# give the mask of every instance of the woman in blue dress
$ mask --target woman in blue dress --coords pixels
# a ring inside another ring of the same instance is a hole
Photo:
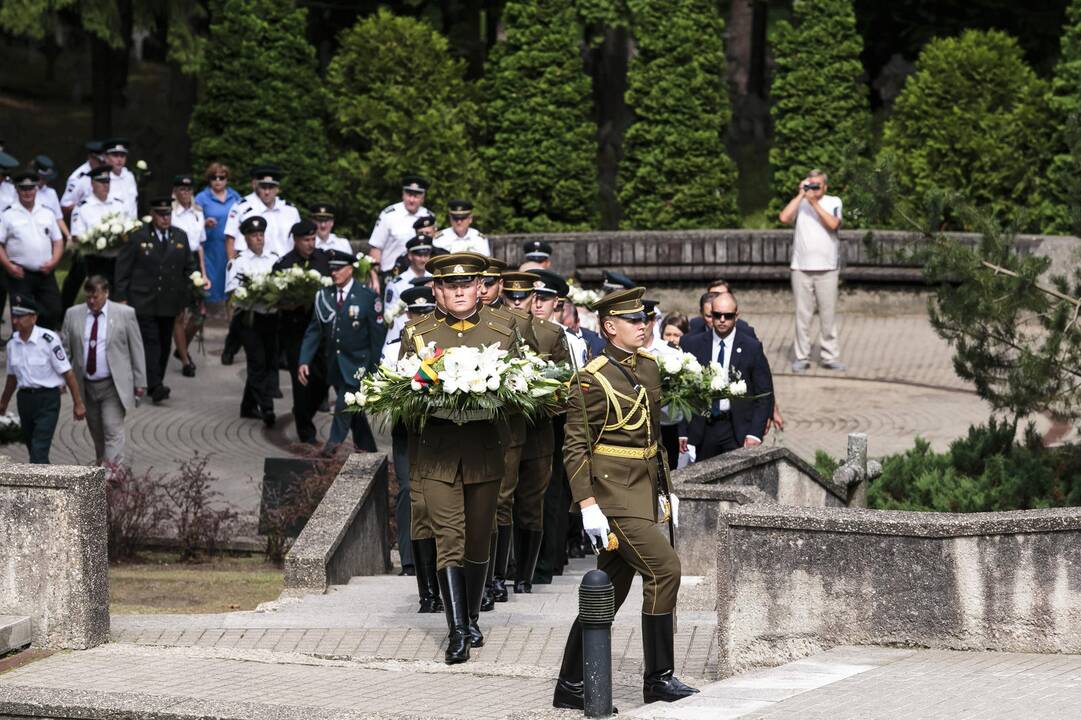
[[[228,261],[225,250],[225,227],[230,208],[243,197],[228,185],[230,174],[228,166],[218,162],[213,162],[207,167],[205,177],[207,186],[195,196],[195,202],[201,207],[206,219],[206,241],[204,248],[206,271],[211,283],[211,287],[207,300],[211,302],[222,302],[227,298],[224,291],[226,265]]]

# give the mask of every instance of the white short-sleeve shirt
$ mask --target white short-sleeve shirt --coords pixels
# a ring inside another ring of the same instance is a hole
[[[27,270],[38,271],[44,263],[51,259],[53,253],[52,242],[62,240],[61,232],[55,216],[51,211],[39,202],[35,202],[33,209],[28,211],[20,202],[10,206],[0,212],[0,245],[4,246],[9,259]]]
[[[800,202],[795,223],[791,269],[805,271],[825,271],[839,269],[839,239],[837,233],[826,229],[815,210],[805,198]],[[824,195],[819,201],[819,205],[828,213],[840,219],[842,215],[842,201],[838,196]]]
[[[385,208],[381,213],[369,240],[370,246],[381,250],[380,269],[385,272],[392,269],[397,258],[406,252],[406,243],[416,235],[413,225],[420,218],[430,214],[426,208],[422,206],[414,213],[410,213],[406,210],[404,202],[399,202]]]
[[[193,204],[186,209],[174,202],[173,206],[172,221],[173,226],[178,227],[186,233],[191,252],[196,252],[206,242],[205,219],[201,210],[197,205]]]
[[[64,384],[63,374],[71,370],[71,364],[64,351],[58,334],[35,325],[28,340],[24,343],[18,332],[13,333],[6,346],[7,375],[15,375],[18,388],[48,388],[59,387]]]

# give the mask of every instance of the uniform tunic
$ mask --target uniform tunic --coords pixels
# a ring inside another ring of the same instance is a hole
[[[7,374],[15,377],[18,389],[17,406],[24,442],[30,455],[29,462],[37,464],[48,464],[51,445],[61,406],[59,388],[65,384],[63,375],[72,369],[58,335],[35,325],[28,339],[25,343],[18,332],[13,333],[6,346]]]
[[[421,431],[415,433],[417,448],[411,466],[411,487],[422,493],[437,546],[437,567],[463,567],[467,562],[484,564],[488,558],[490,538],[494,525],[500,483],[504,474],[506,433],[494,417],[458,424],[452,420],[430,417]],[[465,320],[434,313],[407,325],[401,343],[403,355],[418,353],[429,341],[444,349],[465,345],[473,347],[494,344],[513,353],[519,341],[517,332],[481,309]]]
[[[234,237],[234,249],[238,255],[248,252],[247,246],[243,241],[243,235],[239,229],[240,224],[249,217],[259,215],[267,221],[267,227],[264,234],[265,240],[265,250],[283,256],[293,248],[290,238],[290,231],[293,225],[300,221],[300,215],[296,208],[279,196],[272,207],[266,206],[254,192],[231,208],[226,224],[225,235]]]
[[[575,505],[594,496],[620,543],[617,551],[602,551],[598,559],[598,568],[606,571],[615,586],[617,609],[626,598],[635,573],[643,575],[643,613],[657,615],[669,613],[675,607],[681,572],[679,560],[667,539],[657,531],[659,494],[668,494],[667,476],[662,473],[657,455],[667,465],[659,438],[660,371],[654,357],[643,349],[631,354],[609,343],[604,352],[579,372],[577,382],[572,382],[566,422],[563,456]]]
[[[426,208],[422,206],[414,213],[410,213],[406,210],[404,202],[398,202],[385,208],[381,213],[369,240],[370,246],[381,250],[380,269],[384,272],[390,271],[398,257],[406,252],[406,243],[417,234],[413,226],[417,219],[430,214]]]
[[[206,233],[205,218],[201,208],[194,203],[187,208],[182,207],[179,203],[174,202],[173,206],[172,221],[173,225],[183,230],[187,236],[191,252],[195,254],[206,241]]]
[[[487,256],[492,255],[488,238],[473,227],[469,227],[464,237],[458,236],[453,229],[448,228],[436,233],[433,239],[433,245],[445,249],[450,253],[469,252],[478,253]]]

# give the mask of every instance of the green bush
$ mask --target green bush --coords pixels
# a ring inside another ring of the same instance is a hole
[[[871,126],[868,93],[860,56],[863,46],[851,0],[793,0],[793,22],[779,22],[772,39],[775,67],[771,88],[771,115],[774,125],[774,134],[769,155],[772,199],[769,212],[774,218],[796,193],[798,184],[813,167],[829,173],[831,192],[843,197],[855,167],[864,164],[870,152]]]
[[[275,163],[283,169],[282,197],[303,208],[323,197],[328,190],[328,152],[323,116],[321,83],[317,73],[314,50],[305,38],[307,12],[281,0],[212,0],[209,51],[206,56],[200,95],[190,121],[193,160],[198,173],[211,161],[222,161],[234,169],[234,183],[243,195],[250,191],[246,181],[249,167],[258,163]]]
[[[739,223],[735,165],[725,149],[725,138],[731,114],[725,71],[724,23],[715,4],[706,0],[674,0],[668,3],[640,0],[633,5],[633,29],[637,52],[629,64],[626,99],[637,119],[624,135],[624,157],[619,166],[619,197],[623,214],[623,227],[630,229],[662,229],[732,227]]]
[[[485,89],[488,142],[484,154],[500,204],[500,226],[511,232],[530,232],[589,229],[596,224],[598,199],[595,127],[592,120],[591,83],[582,66],[583,32],[574,12],[574,4],[558,0],[512,0],[506,4],[503,16],[505,39],[493,48]]]
[[[1015,40],[1000,31],[966,31],[959,37],[935,39],[927,44],[920,53],[914,74],[909,77],[884,128],[883,149],[895,157],[900,192],[921,197],[938,188],[957,193],[997,219],[1023,229],[1034,227],[1039,199],[1041,174],[1046,170],[1050,133],[1046,85],[1027,65]]]
[[[1081,234],[1081,203],[1078,192],[1078,179],[1081,175],[1081,0],[1073,0],[1066,9],[1067,16],[1061,40],[1060,55],[1051,84],[1050,103],[1054,125],[1054,150],[1048,171],[1044,194],[1043,233]]]
[[[459,197],[472,199],[480,225],[487,229],[489,203],[484,168],[474,147],[480,126],[480,113],[472,87],[465,80],[465,62],[452,58],[446,38],[421,21],[383,11],[362,19],[340,36],[340,48],[328,68],[326,82],[335,145],[339,148],[335,165],[343,186],[349,188],[348,204],[353,222],[370,231],[381,209],[401,197],[400,177],[409,172],[418,172],[433,181],[425,205],[441,216],[449,200]]]
[[[917,438],[914,449],[883,459],[883,474],[868,487],[868,504],[876,509],[954,512],[985,512],[1076,505],[1081,501],[1081,445],[1069,445],[1053,448],[1044,448],[1037,432],[1030,426],[1021,442],[1015,442],[1016,427],[1007,422],[998,423],[993,418],[987,426],[971,427],[966,437],[954,441],[946,453],[934,453],[926,441]]]

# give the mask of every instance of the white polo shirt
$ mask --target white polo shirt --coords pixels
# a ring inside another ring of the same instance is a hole
[[[62,207],[76,207],[84,198],[81,183],[81,179],[87,176],[91,169],[89,161],[84,162],[72,172],[66,182],[65,189],[60,201]]]
[[[24,342],[18,332],[14,332],[6,346],[7,375],[15,375],[18,388],[52,388],[64,385],[63,374],[71,370],[70,362],[65,354],[58,334],[35,325],[28,340]]]
[[[369,240],[370,246],[381,250],[380,268],[384,273],[392,269],[397,258],[406,252],[406,243],[416,235],[413,225],[420,218],[431,214],[424,206],[420,206],[415,213],[410,213],[406,210],[404,202],[399,202],[385,208],[381,213]]]
[[[121,171],[119,175],[115,173],[110,173],[110,182],[109,197],[119,200],[122,204],[124,213],[128,216],[133,218],[138,217],[137,201],[138,193],[136,181],[133,173],[125,167]],[[93,194],[91,180],[88,174],[84,174],[76,179],[74,186],[66,190],[61,202],[63,206],[79,205],[82,201]]]
[[[51,259],[53,252],[52,243],[63,239],[55,216],[51,211],[36,200],[33,209],[29,211],[18,202],[0,212],[0,245],[3,245],[10,260],[27,270],[38,271],[44,263]]]
[[[90,196],[83,200],[72,212],[71,234],[75,237],[83,237],[99,223],[106,214],[117,213],[126,215],[125,207],[122,201],[112,196],[107,197],[105,201],[99,200],[96,195],[90,194]]]
[[[178,202],[173,202],[172,225],[181,229],[186,233],[191,252],[196,252],[206,242],[205,219],[200,207],[193,203],[187,208],[183,208]]]
[[[815,210],[805,198],[800,203],[795,224],[791,269],[805,271],[825,271],[839,269],[839,239],[837,233],[827,230]],[[838,196],[824,195],[819,201],[819,205],[828,213],[838,218],[842,218],[842,201]]]
[[[487,256],[491,256],[489,240],[472,226],[467,229],[465,236],[459,237],[451,227],[437,233],[433,238],[433,245],[445,249],[450,253],[467,252],[474,252]]]

